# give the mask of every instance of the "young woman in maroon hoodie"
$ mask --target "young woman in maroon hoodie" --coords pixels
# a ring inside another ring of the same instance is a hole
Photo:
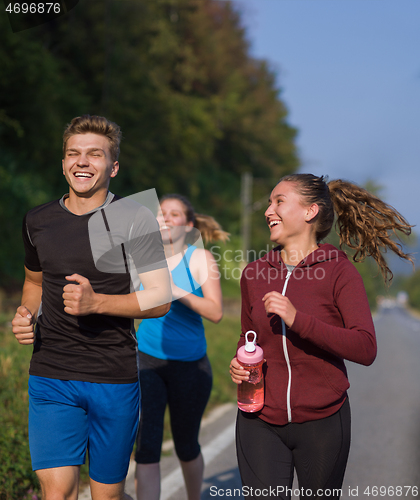
[[[264,352],[265,402],[261,411],[249,414],[238,410],[236,437],[238,463],[247,498],[261,498],[268,495],[290,500],[295,467],[302,499],[308,496],[312,498],[339,498],[350,446],[350,410],[347,393],[349,386],[344,359],[369,366],[376,358],[376,341],[373,323],[362,279],[343,251],[321,241],[329,234],[336,214],[341,243],[355,249],[354,260],[358,261],[369,255],[375,258],[386,281],[393,278],[380,250],[389,248],[403,258],[412,261],[389,236],[397,230],[410,235],[411,227],[395,209],[356,185],[339,180],[326,183],[324,178],[308,174],[294,174],[282,178],[272,191],[265,215],[271,234],[270,240],[280,245],[245,268],[241,280],[242,305],[240,347],[248,330],[257,332],[257,340]],[[231,379],[237,384],[247,380],[249,374],[234,357],[230,366]]]

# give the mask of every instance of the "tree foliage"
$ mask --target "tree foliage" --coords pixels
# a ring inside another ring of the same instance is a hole
[[[420,310],[420,270],[418,270],[409,276],[400,279],[400,288],[408,293],[409,299],[409,305],[413,308]]]
[[[240,174],[246,170],[265,180],[270,187],[282,174],[296,170],[298,162],[294,141],[296,131],[287,123],[287,112],[275,82],[275,75],[265,61],[252,58],[239,12],[231,3],[213,0],[106,0],[102,1],[82,1],[65,16],[39,27],[12,34],[7,17],[0,17],[0,190],[1,198],[0,223],[5,229],[0,244],[0,285],[21,277],[17,268],[22,265],[20,230],[22,215],[33,205],[64,194],[66,187],[61,171],[61,138],[64,127],[73,117],[84,113],[104,115],[121,125],[124,135],[120,159],[121,169],[111,188],[123,196],[155,187],[159,195],[170,192],[179,192],[190,197],[197,210],[213,215],[231,232],[238,232],[240,216]]]

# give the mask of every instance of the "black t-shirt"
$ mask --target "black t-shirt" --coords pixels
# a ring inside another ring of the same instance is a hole
[[[23,237],[25,249],[25,266],[31,271],[43,273],[42,302],[36,327],[36,336],[29,374],[44,377],[100,383],[131,383],[137,381],[136,343],[132,319],[105,315],[72,316],[64,312],[63,297],[63,287],[70,282],[64,278],[75,273],[88,278],[95,292],[114,295],[127,294],[133,291],[130,275],[161,268],[166,266],[161,237],[156,219],[150,211],[142,205],[116,197],[110,193],[104,205],[96,210],[80,216],[74,214],[65,207],[63,200],[57,200],[34,208],[26,214],[23,225]]]

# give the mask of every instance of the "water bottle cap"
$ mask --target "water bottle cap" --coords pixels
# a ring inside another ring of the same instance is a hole
[[[245,347],[245,351],[248,352],[254,352],[256,349],[256,340],[257,336],[256,332],[249,330],[251,331],[246,332],[245,337],[246,342]],[[250,333],[254,334],[254,337],[252,341],[251,342],[248,338],[248,336]]]
[[[238,361],[247,364],[253,364],[261,362],[263,359],[263,352],[262,348],[256,345],[256,338],[257,334],[253,331],[248,331],[245,335],[246,342],[244,346],[240,347],[237,352],[237,357]],[[253,334],[255,336],[251,342],[248,338],[249,334]]]

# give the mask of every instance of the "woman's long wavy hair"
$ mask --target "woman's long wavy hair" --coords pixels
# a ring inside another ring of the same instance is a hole
[[[360,186],[340,179],[327,182],[327,178],[323,176],[319,177],[311,174],[293,174],[282,177],[279,182],[285,181],[294,183],[297,191],[308,205],[315,203],[319,206],[319,212],[315,219],[316,235],[318,243],[329,234],[336,218],[336,229],[340,239],[340,247],[345,245],[355,250],[353,257],[354,262],[361,262],[368,256],[372,256],[378,264],[385,282],[389,283],[392,279],[393,275],[384,258],[383,253],[389,249],[400,257],[409,261],[414,265],[413,261],[410,255],[404,252],[400,243],[394,241],[393,237],[398,237],[397,231],[407,236],[411,234],[411,226],[397,210]]]
[[[160,204],[165,200],[171,199],[175,199],[179,201],[183,204],[186,217],[188,222],[193,222],[195,228],[199,230],[205,242],[205,243],[217,241],[226,242],[229,238],[229,233],[223,230],[219,223],[212,217],[207,215],[196,213],[190,201],[184,196],[174,193],[176,194],[167,194],[160,198]]]

